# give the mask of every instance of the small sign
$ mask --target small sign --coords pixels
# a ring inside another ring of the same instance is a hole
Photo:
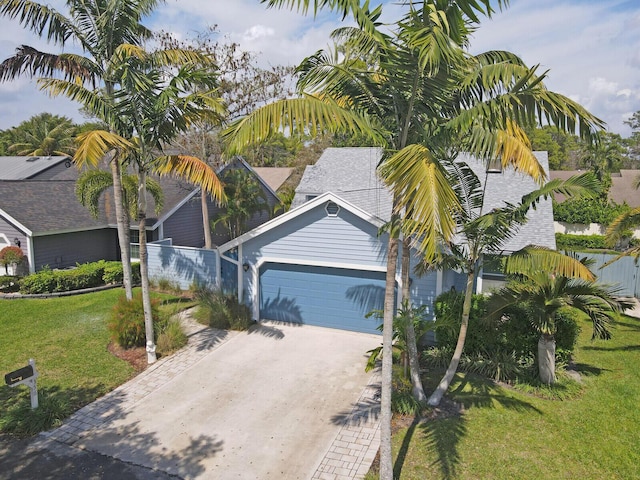
[[[29,378],[34,376],[34,369],[32,365],[28,365],[9,373],[5,375],[5,381],[8,386],[11,386],[28,379]]]

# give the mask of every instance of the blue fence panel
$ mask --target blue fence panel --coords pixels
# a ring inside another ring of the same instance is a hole
[[[154,243],[148,245],[149,259],[149,276],[152,281],[164,279],[179,285],[181,289],[186,290],[195,284],[209,288],[216,288],[220,285],[217,276],[217,269],[218,255],[216,250],[164,245]]]

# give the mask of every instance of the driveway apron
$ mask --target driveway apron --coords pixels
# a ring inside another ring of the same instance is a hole
[[[210,343],[198,360],[177,370],[168,361],[155,367],[153,386],[142,392],[134,384],[113,395],[109,405],[101,410],[106,421],[82,432],[71,444],[125,461],[187,478],[266,479],[355,478],[369,467],[360,465],[358,475],[340,468],[347,465],[338,454],[353,454],[340,439],[344,429],[376,416],[373,395],[363,401],[363,391],[372,390],[372,374],[365,373],[366,352],[380,344],[380,336],[315,327],[268,323],[253,328],[250,333],[233,334]]]

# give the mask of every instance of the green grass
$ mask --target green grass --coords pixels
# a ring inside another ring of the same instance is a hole
[[[106,326],[108,313],[122,292],[119,288],[100,292],[74,296],[45,299],[20,299],[0,301],[0,373],[5,374],[27,364],[29,357],[34,359],[40,376],[37,381],[42,403],[49,405],[63,417],[108,392],[132,377],[134,370],[128,363],[115,357],[106,350],[110,339]],[[29,403],[29,390],[26,386],[10,387],[3,385],[0,389],[0,423],[18,409]],[[186,306],[170,295],[158,295],[165,303],[163,309],[175,312]]]
[[[425,422],[400,430],[393,438],[396,477],[402,479],[599,479],[621,479],[640,478],[640,356],[640,320],[624,316],[615,330],[611,341],[589,340],[589,325],[585,324],[575,355],[577,366],[583,377],[582,391],[576,394],[575,386],[565,382],[558,387],[561,398],[564,389],[573,393],[566,400],[550,400],[516,389],[500,387],[474,375],[459,375],[448,395],[465,406],[462,414]],[[434,374],[427,379],[429,390],[440,377]]]

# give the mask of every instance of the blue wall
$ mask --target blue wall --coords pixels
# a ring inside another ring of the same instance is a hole
[[[149,262],[149,275],[151,280],[155,281],[165,279],[178,284],[183,290],[187,290],[194,283],[211,288],[218,287],[218,282],[216,276],[218,257],[216,250],[211,250],[155,244],[148,244]]]

